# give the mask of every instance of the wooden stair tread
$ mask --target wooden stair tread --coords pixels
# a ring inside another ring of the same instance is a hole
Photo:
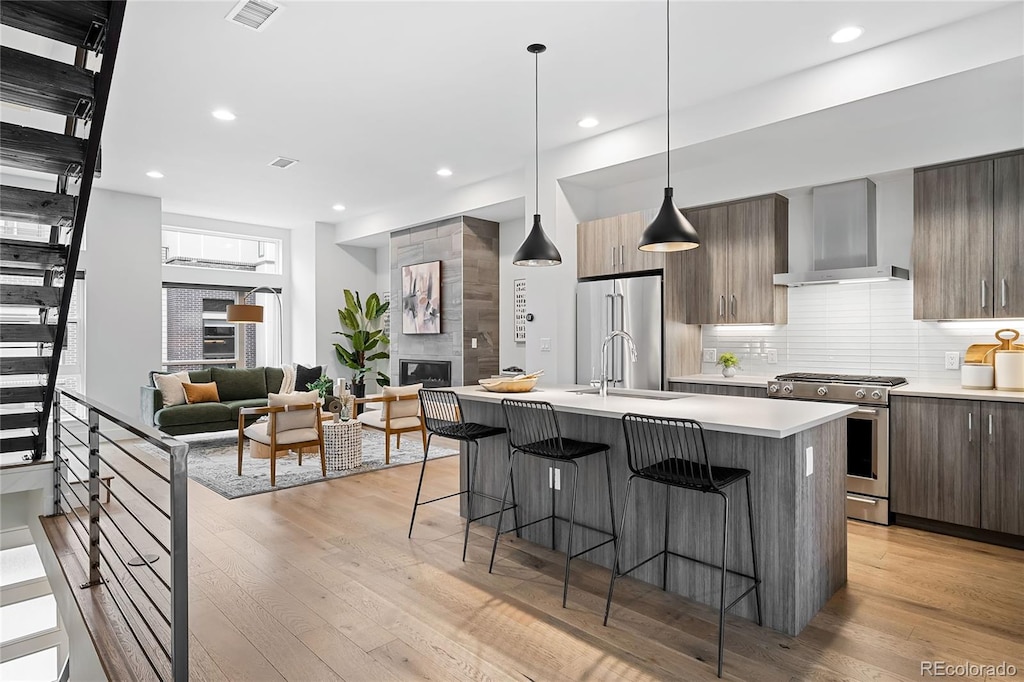
[[[0,403],[4,404],[42,402],[46,388],[45,384],[36,386],[10,386],[0,387]]]
[[[76,197],[69,195],[3,185],[0,189],[2,196],[0,203],[0,219],[46,225],[69,226],[73,222],[76,204]],[[9,240],[0,240],[0,245],[6,244]]]
[[[0,47],[0,94],[4,101],[65,116],[72,116],[83,119],[91,115],[94,99],[94,76],[92,72],[74,65],[57,61],[8,47]]]
[[[6,122],[0,122],[0,163],[9,167],[61,175],[66,174],[79,174],[84,168],[86,140],[76,137],[13,124]]]
[[[56,325],[32,324],[15,324],[0,324],[0,342],[5,343],[53,343],[56,332]]]
[[[51,358],[47,356],[16,356],[14,357],[0,357],[0,375],[19,375],[42,374],[48,373],[50,364]]]
[[[29,428],[38,428],[41,416],[41,412],[25,412],[0,415],[0,427],[7,430]]]
[[[6,25],[68,44],[93,50],[102,45],[103,31],[96,28],[106,26],[110,3],[101,1],[63,0],[4,0],[0,5],[0,22]]]
[[[62,266],[66,263],[68,247],[64,245],[4,238],[0,238],[0,262],[17,265],[24,267],[43,266]]]
[[[11,306],[29,306],[41,308],[50,308],[60,306],[62,287],[45,286],[39,285],[9,284],[0,288],[0,304]]]
[[[4,453],[26,451],[35,451],[39,444],[40,440],[37,435],[29,435],[25,436],[20,436],[0,438],[0,452]]]

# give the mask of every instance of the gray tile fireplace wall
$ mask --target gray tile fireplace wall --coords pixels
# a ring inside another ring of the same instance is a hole
[[[390,241],[392,321],[391,325],[390,374],[397,384],[400,359],[448,360],[452,362],[452,386],[470,384],[498,372],[499,300],[498,224],[470,217],[456,217],[391,233]],[[401,267],[436,260],[441,260],[441,334],[402,334]],[[477,348],[472,348],[472,338],[477,339]]]

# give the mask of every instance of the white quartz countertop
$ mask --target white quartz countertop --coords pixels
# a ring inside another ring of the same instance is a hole
[[[545,401],[550,403],[559,411],[602,417],[619,418],[628,412],[654,416],[690,418],[698,421],[708,430],[782,439],[855,412],[858,406],[804,401],[707,395],[654,391],[615,390],[616,395],[578,394],[590,388],[581,386],[539,387],[527,393],[494,393],[477,386],[465,386],[452,389],[464,400],[498,403],[504,398]],[[660,400],[656,397],[668,397],[673,399]]]
[[[894,396],[908,396],[976,400],[1015,402],[1024,403],[1024,392],[997,390],[989,390],[967,389],[954,385],[929,384],[921,382],[911,381],[907,384],[891,390],[890,394]]]
[[[673,383],[694,383],[724,385],[733,385],[749,387],[757,387],[766,388],[768,381],[774,379],[774,376],[745,375],[738,375],[731,377],[724,377],[720,372],[716,374],[701,374],[682,376],[668,377],[668,382]]]

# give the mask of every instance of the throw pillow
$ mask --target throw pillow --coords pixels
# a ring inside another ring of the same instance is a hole
[[[394,419],[405,417],[414,417],[418,416],[420,407],[419,400],[400,400],[389,403],[389,418]],[[424,384],[420,383],[406,386],[396,387],[385,386],[382,391],[383,396],[399,396],[416,395]]]
[[[164,374],[154,373],[153,378],[154,385],[161,393],[164,408],[187,403],[182,384],[191,383],[188,371],[182,371],[171,374]]]
[[[262,367],[249,369],[212,367],[211,371],[212,381],[218,385],[218,392],[223,401],[232,401],[264,398],[268,395],[265,371]]]
[[[220,402],[216,383],[210,382],[211,383],[191,384],[182,384],[186,400],[188,404],[193,404],[209,402]]]
[[[292,412],[279,412],[276,416],[277,431],[279,432],[295,429],[316,428],[316,410],[304,410]],[[272,393],[268,395],[268,406],[273,407],[277,406],[302,405],[316,403],[320,400],[317,390],[308,392],[298,392],[287,394]]]
[[[295,383],[295,390],[298,392],[304,392],[309,390],[307,384],[312,383],[319,379],[323,374],[323,366],[306,367],[297,363],[295,370],[296,374]]]

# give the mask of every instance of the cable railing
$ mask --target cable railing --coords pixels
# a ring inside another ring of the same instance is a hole
[[[52,430],[54,475],[54,516],[63,516],[88,561],[88,580],[79,588],[106,590],[117,620],[124,625],[156,679],[183,682],[188,679],[188,615],[187,444],[135,422],[120,413],[73,391],[57,389],[54,397]],[[120,444],[125,432],[159,449],[158,458],[135,452]],[[78,405],[86,410],[86,419],[76,415]]]

